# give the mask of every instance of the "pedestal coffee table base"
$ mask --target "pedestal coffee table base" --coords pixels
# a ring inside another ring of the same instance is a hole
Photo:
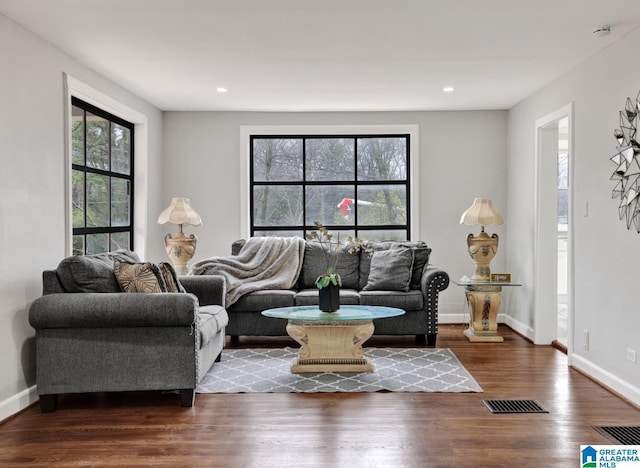
[[[311,305],[307,306],[293,306],[268,309],[261,312],[262,316],[288,320],[287,333],[302,346],[291,367],[291,373],[318,372],[352,372],[356,373],[373,372],[373,365],[365,358],[362,346],[374,333],[374,320],[400,316],[404,314],[404,310],[390,307],[361,305],[342,305],[338,311],[331,313],[326,313],[319,310],[318,306]]]
[[[320,372],[373,372],[373,367],[364,356],[363,344],[373,335],[374,327],[372,320],[362,320],[331,322],[325,322],[298,320],[289,320],[287,327],[288,334],[301,345],[298,357],[294,361],[291,367],[292,373]]]

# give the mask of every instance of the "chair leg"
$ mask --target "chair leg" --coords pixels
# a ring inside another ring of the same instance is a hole
[[[217,357],[216,356],[215,362],[221,362],[222,353],[221,351]]]
[[[57,394],[45,394],[39,396],[41,412],[44,413],[48,413],[55,412],[57,407]]]
[[[181,406],[184,407],[192,407],[194,403],[195,399],[195,389],[182,389],[180,390],[181,400]]]
[[[423,334],[419,335],[416,335],[415,337],[416,345],[425,345],[426,343],[426,336]]]

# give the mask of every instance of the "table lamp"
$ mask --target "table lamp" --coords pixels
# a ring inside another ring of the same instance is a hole
[[[167,254],[177,273],[185,276],[188,272],[188,263],[192,258],[196,250],[197,238],[193,233],[188,238],[183,231],[183,224],[189,224],[194,226],[198,226],[202,225],[201,216],[190,207],[190,202],[189,198],[177,197],[172,199],[170,204],[160,215],[158,219],[159,224],[171,223],[179,225],[179,233],[174,236],[167,234],[164,239],[165,247]]]
[[[490,263],[497,251],[499,239],[497,233],[490,236],[485,232],[485,226],[492,225],[503,225],[503,216],[493,207],[491,199],[481,198],[475,198],[472,206],[463,213],[460,220],[460,224],[471,225],[481,225],[481,232],[475,237],[471,232],[467,237],[468,252],[476,265],[475,273],[471,278],[472,281],[479,282],[490,282],[491,275],[490,268]]]

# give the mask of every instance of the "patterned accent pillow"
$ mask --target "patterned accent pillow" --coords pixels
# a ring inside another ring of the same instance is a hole
[[[124,292],[159,293],[167,291],[161,272],[158,267],[151,263],[129,263],[120,261],[116,259],[114,262],[114,274],[120,286]]]
[[[158,266],[164,282],[166,288],[166,292],[173,293],[185,293],[186,291],[180,283],[178,279],[177,274],[173,266],[169,263],[162,262]]]

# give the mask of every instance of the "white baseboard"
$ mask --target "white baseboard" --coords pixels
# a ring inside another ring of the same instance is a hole
[[[467,323],[469,319],[467,315],[465,318],[465,314],[461,313],[447,313],[443,314],[439,313],[438,316],[438,324],[460,324]]]
[[[33,386],[1,402],[0,403],[0,422],[10,417],[26,408],[35,402],[39,400],[39,395],[38,397],[36,386]]]
[[[640,388],[635,387],[629,383],[625,381],[578,355],[572,353],[570,361],[571,366],[584,373],[604,386],[620,395],[640,408]]]
[[[508,315],[504,315],[504,323],[512,329],[521,335],[527,338],[533,342],[534,340],[534,329],[531,327],[519,321]]]
[[[498,314],[497,319],[497,323],[504,323],[519,333],[529,338],[533,337],[533,329],[505,314]],[[467,324],[470,319],[468,313],[460,312],[454,312],[450,313],[438,313],[438,323],[443,324]]]

